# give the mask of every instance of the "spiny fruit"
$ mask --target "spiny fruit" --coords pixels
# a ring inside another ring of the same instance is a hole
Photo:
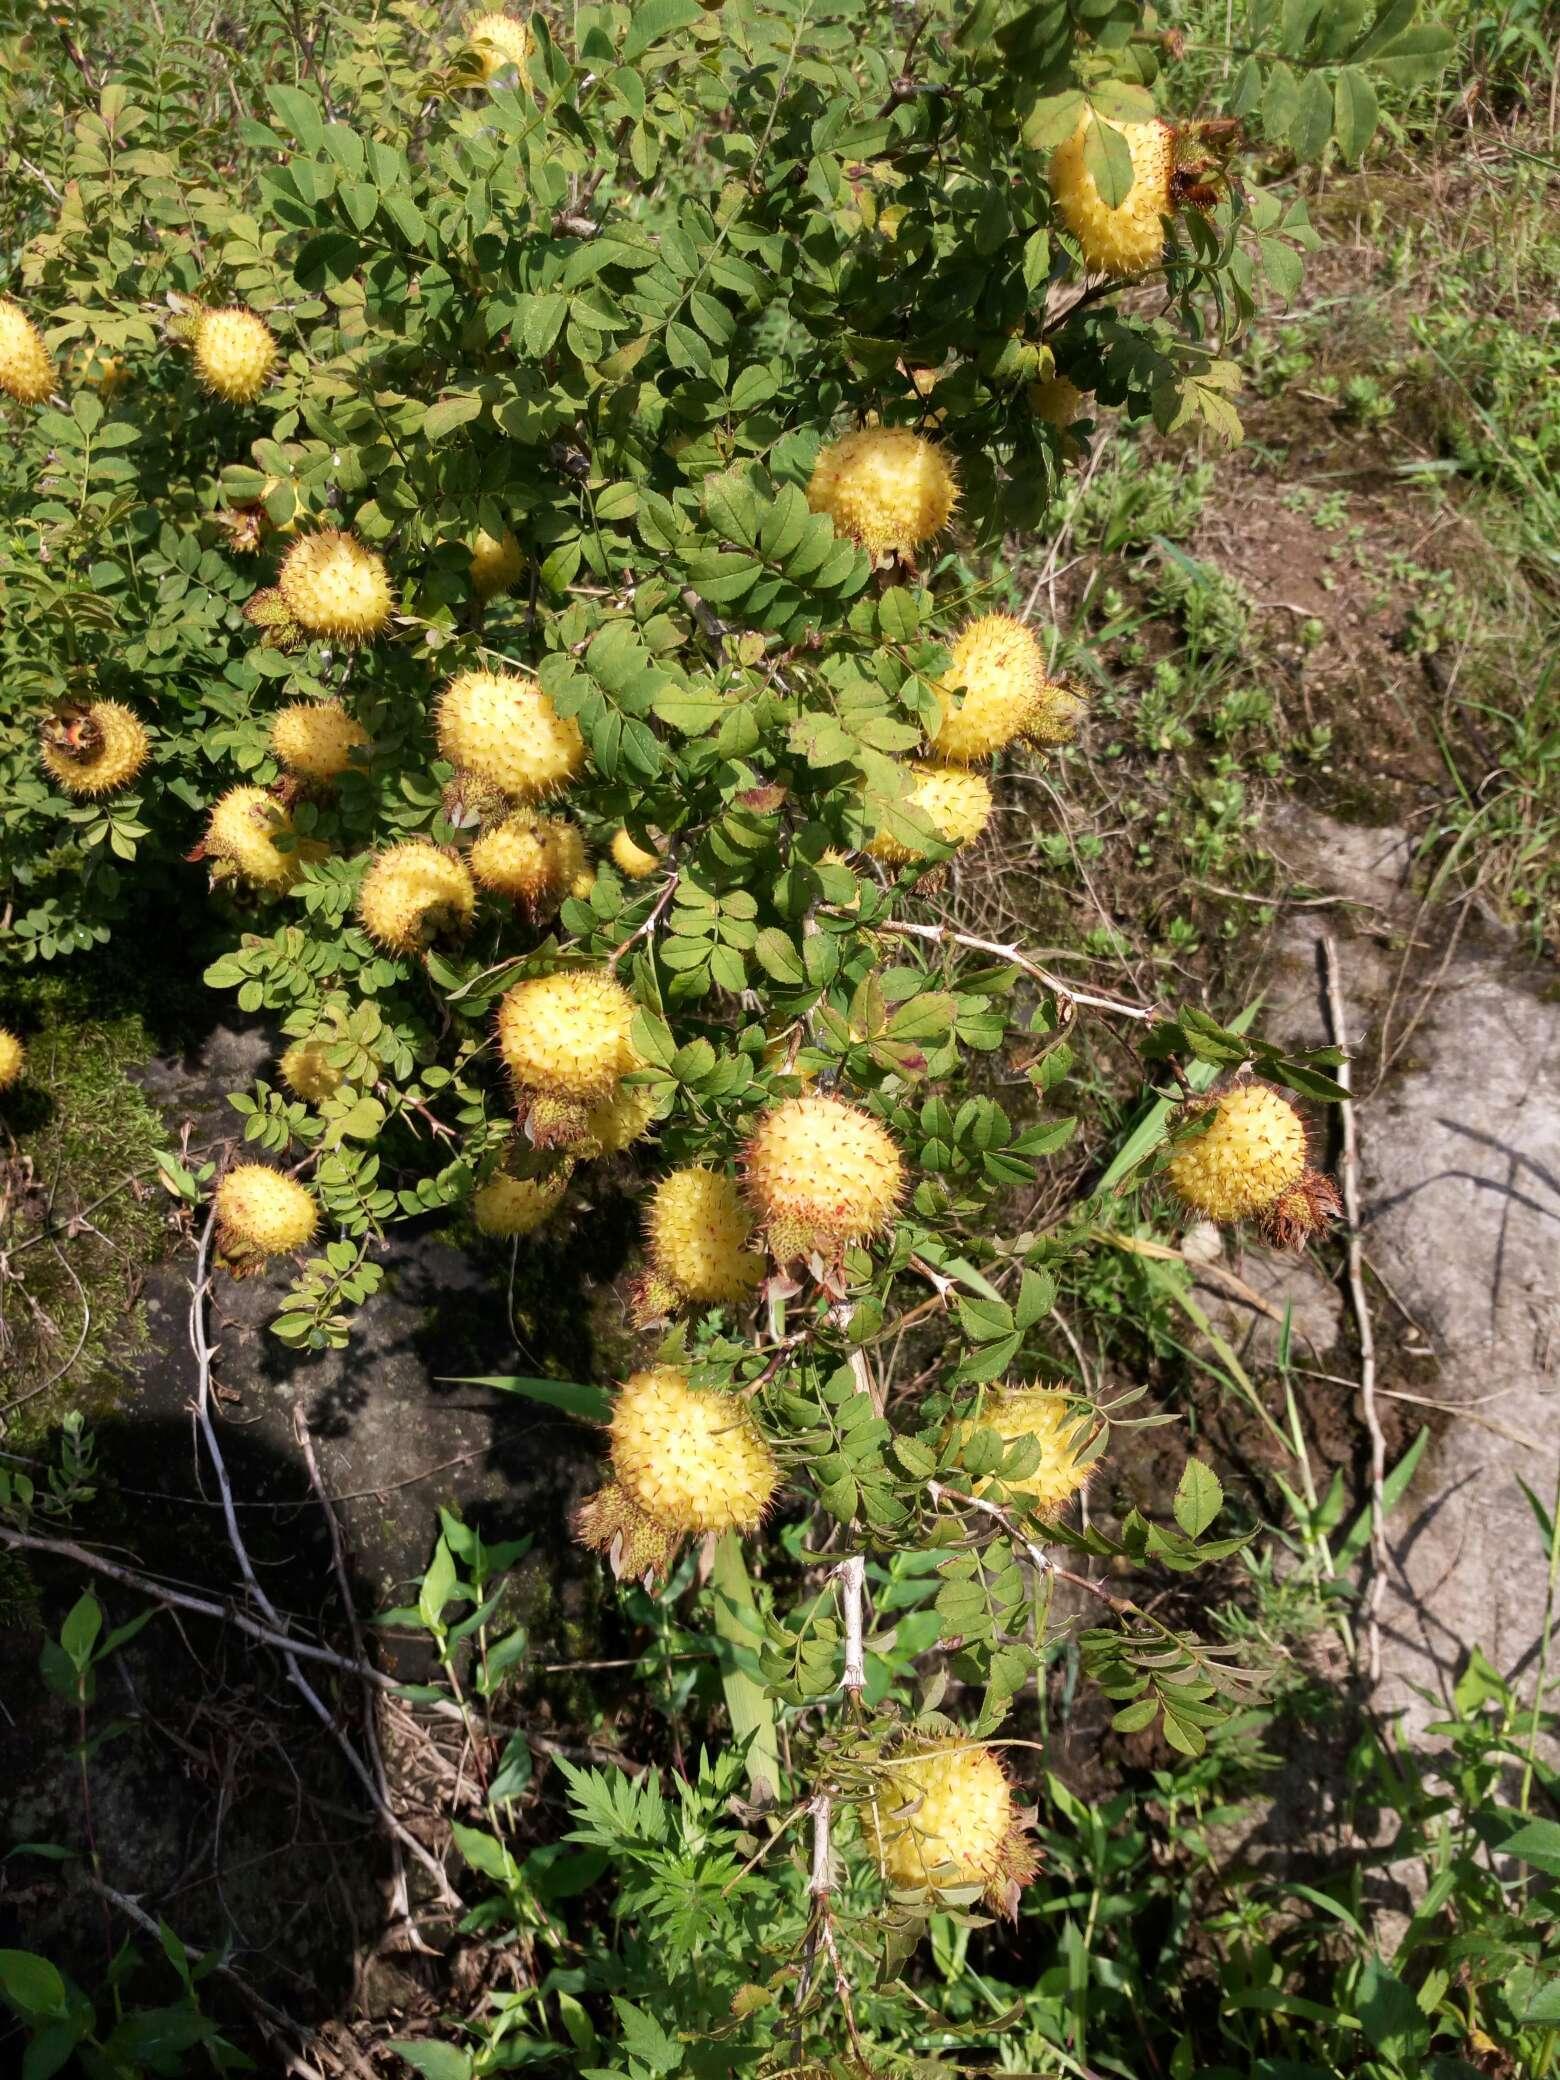
[[[1057,1516],[1070,1497],[1085,1486],[1093,1463],[1085,1455],[1095,1429],[1094,1418],[1076,1411],[1066,1391],[1035,1386],[996,1390],[987,1397],[977,1424],[959,1426],[967,1432],[974,1427],[992,1428],[1007,1444],[1034,1437],[1040,1448],[1040,1458],[1033,1472],[1004,1481],[1012,1493],[1029,1498],[1038,1515]],[[974,1492],[980,1494],[985,1480],[974,1483]]]
[[[496,1172],[473,1194],[472,1211],[475,1224],[483,1234],[497,1238],[510,1238],[528,1235],[544,1225],[561,1203],[567,1191],[572,1165],[566,1162],[548,1176],[535,1178],[515,1176],[501,1170]]]
[[[1047,680],[1045,658],[1030,626],[1006,614],[991,613],[968,623],[952,645],[952,664],[938,696],[942,722],[933,743],[938,761],[969,766],[986,760],[1020,737],[1034,718]],[[957,708],[949,696],[963,693]]]
[[[394,844],[373,859],[363,879],[357,911],[365,930],[377,943],[396,954],[422,953],[436,938],[459,935],[469,928],[475,911],[476,893],[470,872],[458,856],[426,841],[408,840]]]
[[[1304,1124],[1296,1108],[1272,1086],[1247,1080],[1197,1108],[1190,1116],[1207,1120],[1206,1129],[1174,1150],[1165,1172],[1181,1201],[1199,1215],[1217,1222],[1231,1222],[1262,1211],[1299,1182],[1306,1172],[1307,1138]]]
[[[293,1041],[284,1052],[278,1065],[283,1079],[298,1097],[311,1104],[319,1104],[334,1094],[344,1080],[344,1072],[329,1060],[330,1038],[312,1037]]]
[[[269,381],[278,357],[277,343],[267,323],[256,314],[242,306],[202,311],[194,324],[193,351],[196,376],[205,389],[232,403],[250,403],[260,396]]]
[[[604,970],[566,970],[520,982],[505,993],[498,1007],[499,1052],[519,1088],[589,1106],[610,1097],[623,1074],[640,1066],[628,1036],[636,1007],[632,996]]]
[[[1064,433],[1084,414],[1085,393],[1065,377],[1056,376],[1031,386],[1029,394],[1030,406],[1036,417]]]
[[[764,1275],[764,1259],[747,1247],[753,1223],[733,1178],[698,1164],[672,1172],[656,1187],[645,1218],[648,1252],[655,1272],[690,1301],[707,1304],[738,1301],[750,1296]]]
[[[523,68],[531,48],[531,34],[528,24],[503,12],[488,12],[473,18],[468,26],[467,37],[478,57],[484,76],[489,78],[505,67]]]
[[[584,1120],[580,1144],[580,1153],[593,1155],[616,1154],[644,1137],[653,1119],[658,1099],[653,1085],[623,1082],[610,1096],[588,1110]]]
[[[78,797],[97,797],[128,786],[141,770],[150,754],[150,741],[144,725],[130,709],[115,701],[100,698],[81,708],[68,709],[44,725],[40,754],[47,772],[67,792]]]
[[[315,1233],[319,1213],[311,1193],[301,1184],[264,1164],[239,1164],[230,1169],[218,1185],[215,1197],[220,1246],[225,1255],[237,1257],[285,1253],[304,1247]]]
[[[472,544],[469,567],[472,585],[479,598],[486,600],[506,592],[517,582],[525,568],[524,557],[514,532],[506,528],[500,538],[479,529]]]
[[[391,615],[392,597],[384,561],[347,531],[326,529],[298,540],[289,551],[278,574],[278,589],[299,628],[347,645],[367,641],[385,627]]]
[[[558,793],[579,773],[585,761],[584,741],[574,719],[560,717],[549,697],[533,679],[516,674],[469,670],[454,678],[440,696],[436,718],[439,753],[457,768],[493,784],[522,803],[538,802]]]
[[[470,851],[470,868],[478,884],[519,904],[534,922],[553,914],[578,881],[588,873],[584,836],[573,822],[521,810],[481,834]]]
[[[1048,177],[1064,223],[1078,242],[1088,269],[1122,277],[1141,272],[1159,260],[1164,246],[1163,218],[1173,212],[1172,182],[1176,137],[1172,126],[1159,119],[1111,126],[1124,138],[1132,160],[1132,184],[1118,207],[1107,206],[1084,159],[1092,119],[1086,112],[1072,136],[1054,150]]]
[[[838,533],[858,539],[873,558],[914,549],[946,527],[958,498],[957,485],[949,460],[938,446],[902,427],[872,427],[852,432],[821,450],[806,494],[812,511],[829,515]]]
[[[761,1113],[749,1137],[744,1154],[746,1189],[765,1226],[776,1257],[835,1252],[876,1234],[888,1225],[904,1191],[905,1173],[900,1151],[885,1127],[870,1114],[838,1097],[810,1094],[787,1099]]]
[[[638,844],[624,827],[620,827],[614,835],[610,848],[611,858],[621,873],[630,880],[642,880],[654,874],[662,864],[661,855],[653,849],[647,849]]]
[[[924,813],[940,840],[961,850],[981,835],[991,814],[992,798],[989,784],[981,775],[961,767],[917,762],[910,767],[915,780],[906,798],[907,805]],[[866,848],[871,856],[893,867],[909,864],[923,857],[885,829],[874,834]]]
[[[296,841],[290,817],[281,804],[261,787],[241,786],[228,790],[213,807],[203,842],[205,855],[229,862],[240,878],[261,889],[277,891],[291,887],[308,858],[320,856],[324,848]],[[278,842],[279,838],[291,841],[285,850]]]
[[[22,1041],[8,1029],[0,1027],[0,1091],[10,1088],[20,1080],[24,1072],[26,1059],[26,1052]]]
[[[339,701],[304,701],[290,703],[273,717],[270,732],[271,751],[288,770],[302,778],[321,783],[332,781],[352,766],[352,752],[369,747],[368,734]]]
[[[642,1510],[676,1534],[757,1527],[779,1484],[779,1469],[745,1402],[738,1396],[692,1389],[686,1372],[668,1365],[633,1374],[617,1396],[610,1427],[612,1468],[617,1481]]]
[[[863,1831],[891,1888],[935,1897],[960,1888],[978,1887],[993,1907],[1014,1909],[1018,1888],[1035,1872],[1036,1860],[1021,1832],[1009,1782],[999,1761],[986,1749],[955,1737],[927,1743],[920,1750],[890,1762],[877,1782],[875,1798],[863,1811]]]
[[[23,404],[38,404],[47,400],[55,387],[56,377],[55,365],[37,329],[19,306],[9,299],[0,298],[0,389]]]

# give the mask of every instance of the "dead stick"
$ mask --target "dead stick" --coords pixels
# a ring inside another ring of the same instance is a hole
[[[1038,964],[1016,946],[990,941],[941,924],[875,923],[870,930],[881,935],[921,938],[936,943],[951,943],[992,956],[1017,967],[1039,982],[1066,1007],[1087,1007],[1136,1020],[1155,1023],[1161,1015],[1155,1008],[1132,1005],[1118,999],[1083,992]]]
[[[1371,1573],[1365,1595],[1367,1670],[1373,1688],[1381,1675],[1380,1607],[1388,1568],[1384,1490],[1386,1445],[1376,1409],[1376,1354],[1373,1327],[1363,1277],[1358,1129],[1352,1096],[1352,1079],[1336,952],[1330,936],[1323,934],[1320,941],[1331,1040],[1344,1056],[1337,1070],[1337,1081],[1349,1095],[1339,1102],[1342,1141],[1341,1168],[1346,1224],[1346,1277],[1360,1345],[1362,1411],[1370,1442],[1372,1514],[1371,1519]]]

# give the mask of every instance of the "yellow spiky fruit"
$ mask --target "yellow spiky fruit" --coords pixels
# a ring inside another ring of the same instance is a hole
[[[534,922],[553,914],[580,878],[588,875],[584,837],[578,827],[566,819],[541,816],[522,810],[482,833],[469,853],[471,871],[478,884],[519,904]]]
[[[748,1247],[753,1222],[733,1178],[698,1164],[674,1171],[658,1184],[645,1215],[648,1253],[654,1270],[686,1299],[705,1304],[740,1301],[750,1296],[764,1276],[764,1258]]]
[[[972,766],[988,760],[1022,735],[1035,716],[1047,678],[1044,655],[1030,626],[1006,614],[994,613],[979,617],[961,630],[952,646],[952,663],[938,695],[941,723],[933,743],[938,762]]]
[[[507,527],[499,538],[479,529],[472,544],[469,566],[469,573],[473,589],[481,599],[487,600],[508,591],[519,579],[525,569],[525,560],[516,536]]]
[[[451,681],[440,696],[436,717],[439,754],[459,769],[492,784],[522,803],[536,803],[558,794],[581,770],[585,761],[585,744],[575,720],[559,716],[551,700],[534,679],[516,674],[469,670]]]
[[[55,364],[37,329],[21,308],[11,300],[0,297],[0,389],[21,403],[36,404],[46,402],[57,382]]]
[[[271,1255],[294,1251],[309,1243],[318,1226],[318,1209],[312,1195],[303,1185],[264,1164],[238,1164],[228,1171],[217,1187],[215,1202],[221,1247],[227,1255]]]
[[[911,768],[914,779],[905,803],[925,814],[941,841],[962,850],[980,836],[990,816],[993,802],[990,787],[983,776],[962,767],[917,762]],[[924,857],[884,829],[874,834],[866,848],[871,856],[889,865],[902,866]]]
[[[279,1073],[294,1094],[307,1103],[318,1105],[333,1095],[344,1080],[344,1071],[329,1060],[330,1039],[311,1038],[293,1041],[280,1058]]]
[[[657,851],[640,846],[632,837],[625,827],[620,827],[613,836],[610,848],[611,858],[618,869],[628,880],[642,880],[654,874],[662,865],[662,857]]]
[[[1294,1105],[1274,1088],[1250,1080],[1232,1088],[1191,1115],[1207,1120],[1204,1130],[1175,1150],[1165,1171],[1173,1190],[1192,1211],[1215,1222],[1230,1222],[1261,1212],[1302,1179],[1307,1169],[1307,1139],[1304,1123]]]
[[[48,773],[65,792],[84,798],[98,797],[122,789],[136,778],[150,754],[150,740],[144,725],[129,708],[113,700],[102,699],[53,719],[44,726],[40,757]]]
[[[25,1071],[26,1059],[26,1050],[21,1040],[7,1028],[0,1027],[0,1092],[10,1088],[20,1081]]]
[[[1030,406],[1036,417],[1064,433],[1084,414],[1085,393],[1065,377],[1057,376],[1032,385],[1029,394]]]
[[[276,892],[292,887],[308,859],[323,856],[324,847],[296,839],[288,811],[271,795],[257,786],[238,786],[226,792],[213,807],[203,842],[205,855],[228,862],[240,878],[261,889]],[[285,847],[278,840],[290,841]]]
[[[251,310],[238,306],[201,312],[195,324],[192,344],[196,375],[203,388],[231,403],[251,403],[261,395],[271,378],[278,356],[277,343],[267,323]]]
[[[373,859],[364,877],[357,905],[362,926],[377,943],[393,953],[408,955],[422,952],[437,939],[460,936],[470,927],[476,907],[476,890],[470,873],[460,857],[426,841],[409,840],[394,844]]]
[[[270,732],[271,749],[281,764],[297,776],[322,784],[333,780],[351,768],[353,751],[368,749],[368,734],[338,700],[293,702],[273,716]]]
[[[809,1094],[787,1099],[759,1114],[744,1151],[746,1189],[778,1257],[832,1252],[875,1236],[889,1224],[904,1192],[905,1172],[900,1150],[885,1127],[869,1113],[835,1096]]]
[[[876,1780],[874,1799],[862,1811],[863,1832],[888,1883],[894,1890],[934,1896],[973,1885],[985,1892],[1002,1876],[1017,1826],[1011,1787],[1000,1762],[988,1749],[956,1737],[927,1744],[920,1751],[891,1762]]]
[[[499,1049],[515,1083],[522,1089],[592,1107],[611,1096],[622,1076],[640,1065],[629,1038],[635,1006],[632,996],[604,970],[562,971],[520,982],[504,994],[498,1008]]]
[[[873,558],[913,550],[944,530],[959,496],[954,472],[942,448],[905,428],[872,427],[852,432],[822,449],[806,493],[812,511],[829,515],[837,533],[858,540]]]
[[[111,401],[128,387],[132,373],[130,366],[123,356],[102,350],[88,349],[81,364],[80,379],[89,387],[94,388],[105,401]]]
[[[641,1139],[648,1131],[655,1114],[657,1095],[653,1085],[623,1082],[610,1096],[587,1110],[582,1129],[581,1152],[595,1155],[616,1154]]]
[[[467,38],[476,54],[485,78],[490,78],[506,67],[524,68],[532,44],[529,24],[503,12],[488,12],[474,17],[468,25]]]
[[[472,1216],[479,1231],[491,1237],[505,1239],[529,1235],[544,1225],[560,1205],[567,1191],[572,1165],[565,1163],[546,1177],[518,1177],[501,1170],[496,1172],[472,1194]]]
[[[1034,1437],[1040,1448],[1040,1460],[1032,1472],[1004,1482],[1012,1494],[1026,1497],[1037,1514],[1051,1518],[1058,1515],[1069,1499],[1087,1484],[1092,1463],[1085,1455],[1097,1426],[1091,1414],[1078,1412],[1065,1390],[1033,1386],[996,1390],[988,1395],[977,1423],[959,1426],[967,1433],[977,1427],[993,1429],[1007,1444]],[[983,1479],[972,1484],[979,1495],[987,1484]]]
[[[312,635],[351,645],[367,642],[389,622],[393,603],[385,562],[346,530],[326,529],[300,539],[291,547],[279,570],[277,589],[298,626]]]
[[[1125,198],[1114,208],[1105,203],[1084,158],[1091,120],[1086,113],[1072,136],[1054,150],[1049,169],[1050,186],[1065,225],[1078,242],[1088,269],[1113,276],[1131,276],[1157,263],[1165,247],[1163,219],[1174,211],[1170,182],[1174,169],[1174,129],[1162,119],[1108,126],[1119,130],[1131,155],[1133,179]]]
[[[745,1401],[731,1394],[694,1390],[685,1372],[669,1365],[633,1374],[616,1397],[610,1429],[612,1467],[618,1483],[643,1512],[675,1533],[755,1529],[779,1485],[779,1468]]]

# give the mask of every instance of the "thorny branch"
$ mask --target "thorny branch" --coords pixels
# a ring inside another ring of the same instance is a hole
[[[873,925],[870,930],[881,935],[919,938],[938,943],[950,943],[981,952],[1020,968],[1055,996],[1066,1020],[1070,1022],[1078,1007],[1090,1008],[1151,1024],[1161,1016],[1153,1007],[1137,1006],[1115,998],[1084,992],[1040,965],[1014,945],[995,942],[942,925],[907,922],[887,922]]]

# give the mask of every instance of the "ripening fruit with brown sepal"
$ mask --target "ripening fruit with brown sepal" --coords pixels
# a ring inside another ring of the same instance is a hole
[[[1331,1181],[1309,1167],[1306,1123],[1292,1100],[1271,1086],[1251,1078],[1219,1094],[1185,1106],[1176,1122],[1197,1128],[1174,1148],[1164,1174],[1181,1202],[1203,1218],[1222,1224],[1252,1217],[1268,1240],[1283,1248],[1300,1248],[1339,1211],[1339,1200]]]
[[[451,680],[439,698],[435,716],[439,751],[457,770],[493,785],[520,804],[540,803],[562,792],[585,765],[585,745],[576,722],[561,716],[535,679],[511,672],[467,671]]]
[[[733,1178],[701,1164],[675,1170],[657,1184],[645,1212],[646,1243],[652,1269],[674,1295],[699,1304],[735,1303],[752,1297],[764,1275],[764,1258],[751,1248],[752,1217]]]
[[[891,1134],[872,1114],[835,1096],[810,1094],[784,1100],[759,1114],[744,1150],[745,1187],[777,1262],[815,1254],[827,1259],[882,1232],[889,1225],[905,1192],[904,1160]]]
[[[96,798],[124,789],[138,776],[150,754],[150,738],[139,718],[127,707],[117,701],[102,699],[62,710],[45,723],[41,734],[41,760],[48,773],[65,792],[80,798]]]
[[[1159,262],[1165,243],[1164,221],[1173,211],[1172,179],[1175,163],[1175,130],[1158,116],[1148,121],[1105,126],[1121,137],[1131,158],[1131,183],[1125,196],[1114,206],[1104,200],[1086,156],[1095,119],[1086,111],[1072,135],[1055,149],[1050,163],[1049,181],[1063,224],[1076,240],[1089,270],[1122,278],[1140,273]]]
[[[303,700],[288,704],[273,716],[269,734],[272,752],[290,774],[324,786],[352,768],[355,753],[366,754],[370,747],[367,733],[338,700],[315,701]]]
[[[567,1160],[543,1177],[520,1177],[500,1168],[475,1189],[472,1200],[472,1218],[480,1232],[497,1240],[530,1236],[543,1227],[558,1209],[566,1195],[573,1167]]]
[[[384,560],[345,530],[326,529],[299,539],[289,550],[278,574],[277,591],[298,628],[317,637],[348,647],[366,643],[385,628],[391,617],[392,595]]]
[[[533,924],[553,916],[567,896],[589,891],[591,876],[583,833],[572,821],[521,810],[483,831],[471,848],[468,864],[478,885],[513,902]]]
[[[324,857],[329,849],[319,842],[298,837],[286,807],[263,788],[245,785],[228,790],[213,806],[198,856],[210,857],[223,871],[221,878],[233,879],[268,894],[279,894],[293,887],[307,863]]]
[[[518,1090],[532,1097],[549,1098],[580,1109],[581,1130],[587,1110],[612,1096],[623,1076],[641,1066],[629,1038],[636,1007],[632,996],[603,969],[579,969],[531,978],[515,985],[500,999],[497,1020],[500,1053]]]

